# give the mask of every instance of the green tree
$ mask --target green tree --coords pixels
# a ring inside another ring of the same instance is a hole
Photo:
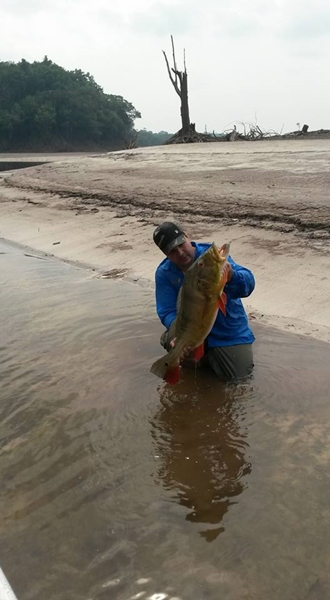
[[[164,144],[167,140],[171,138],[173,134],[166,132],[167,131],[153,132],[148,130],[144,129],[137,131],[137,144],[142,147],[147,146],[156,146]]]
[[[135,133],[134,123],[141,115],[132,104],[119,95],[105,94],[90,73],[85,73],[79,69],[68,71],[52,62],[46,55],[42,61],[30,63],[23,59],[19,63],[7,62],[0,62],[0,151],[27,150],[77,150],[112,149],[124,147],[124,141]]]

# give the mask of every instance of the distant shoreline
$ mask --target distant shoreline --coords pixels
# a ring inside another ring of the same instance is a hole
[[[207,142],[220,143],[258,142],[284,141],[288,140],[290,141],[297,140],[301,141],[330,139],[330,130],[326,129],[319,129],[321,130],[309,131],[305,133],[299,130],[282,134],[268,134],[266,132],[258,138],[246,137],[244,139],[244,134],[240,133],[238,138],[232,141],[226,138],[226,134],[216,134],[208,133],[209,138]],[[110,152],[119,152],[132,150],[133,148],[129,149],[116,147],[111,149],[108,145],[104,147],[94,147],[87,149],[74,148],[67,151],[62,149],[58,150],[52,148],[35,150],[33,149],[17,149],[0,151],[0,162],[6,157],[25,155],[34,156],[49,156],[51,161],[55,157],[60,155],[65,156],[70,156],[98,154],[101,155]],[[150,150],[159,146],[136,146],[134,150],[148,149]],[[163,146],[168,145],[164,142]]]

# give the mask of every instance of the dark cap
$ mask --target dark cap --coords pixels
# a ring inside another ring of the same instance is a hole
[[[154,241],[157,246],[167,255],[176,247],[184,243],[186,238],[184,232],[181,227],[172,222],[165,222],[158,226],[155,230],[153,236]]]

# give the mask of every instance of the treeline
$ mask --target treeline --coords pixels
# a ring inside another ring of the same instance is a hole
[[[0,151],[76,151],[105,149],[109,150],[127,147],[129,140],[135,137],[134,121],[141,117],[139,111],[129,102],[121,96],[105,94],[102,89],[95,81],[93,76],[80,70],[68,71],[54,63],[45,56],[44,61],[30,63],[23,59],[19,63],[7,62],[0,62]]]
[[[137,146],[155,146],[164,144],[167,140],[171,138],[173,134],[169,133],[165,131],[161,131],[157,133],[144,129],[137,131]]]

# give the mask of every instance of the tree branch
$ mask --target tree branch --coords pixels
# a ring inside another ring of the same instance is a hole
[[[177,71],[176,59],[175,54],[175,50],[173,36],[171,35],[172,52],[173,60],[173,65],[174,69],[172,69],[174,72]],[[177,78],[176,80],[175,79],[177,85]]]
[[[172,69],[176,75],[176,76],[175,80],[172,76],[171,71],[167,57],[165,51],[162,51],[164,55],[168,72],[169,76],[170,79],[173,85],[175,90],[181,99],[181,91],[178,86],[177,83],[177,74],[180,72],[175,72],[174,69]]]
[[[182,87],[183,73],[180,71],[174,70],[173,68],[171,69],[175,74],[177,78],[178,76],[178,78],[180,82],[180,90],[182,93]],[[181,96],[181,93],[180,94]]]

